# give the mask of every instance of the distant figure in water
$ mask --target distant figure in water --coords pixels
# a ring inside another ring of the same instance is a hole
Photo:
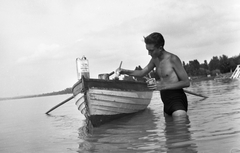
[[[165,41],[161,33],[154,32],[146,37],[144,39],[148,53],[152,57],[148,65],[144,69],[140,70],[130,70],[119,68],[115,70],[121,74],[126,74],[132,76],[138,77],[142,77],[146,75],[156,67],[156,72],[159,78],[160,79],[156,81],[155,79],[149,78],[147,81],[149,89],[154,90],[159,90],[161,95],[162,100],[164,105],[164,111],[166,115],[169,115],[174,117],[179,116],[187,116],[188,104],[187,98],[183,88],[190,86],[189,78],[185,70],[182,65],[182,63],[178,56],[171,53],[165,50],[164,47]]]

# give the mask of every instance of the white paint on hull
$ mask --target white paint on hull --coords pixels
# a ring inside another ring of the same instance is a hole
[[[88,90],[86,96],[83,95],[85,94],[80,93],[75,96],[76,104],[78,107],[79,111],[85,115],[114,115],[124,113],[132,113],[137,112],[146,108],[149,104],[152,98],[153,91],[145,91],[147,92],[140,91],[118,91],[99,89],[95,89],[93,88]]]
[[[146,108],[149,104],[151,100],[153,92],[149,91],[145,92],[127,91],[115,91],[111,90],[95,89],[90,89],[87,94],[88,105],[90,114],[93,115],[114,115],[124,113],[132,113],[137,112]]]

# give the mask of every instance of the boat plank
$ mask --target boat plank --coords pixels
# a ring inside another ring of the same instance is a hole
[[[129,98],[117,96],[111,96],[103,95],[99,95],[89,94],[90,101],[94,100],[101,101],[106,101],[114,103],[118,104],[116,103],[119,103],[137,105],[149,104],[150,100],[148,99],[143,99]]]
[[[97,106],[93,105],[92,107],[91,105],[90,111],[92,115],[98,115],[107,114],[105,113],[110,114],[119,114],[124,113],[126,114],[131,113],[145,109],[147,107],[143,107],[140,109],[128,109],[113,107],[99,106],[99,105]]]
[[[119,96],[133,98],[138,98],[151,99],[152,97],[153,91],[144,92],[142,91],[115,91],[111,90],[97,89],[89,89],[89,93],[97,94],[102,95],[106,95],[104,94],[111,96]]]
[[[75,103],[78,107],[83,101],[84,103],[84,94],[80,93],[78,94],[74,97],[75,101]]]
[[[92,106],[101,106],[105,107],[103,106],[110,107],[120,108],[127,109],[140,109],[147,106],[149,104],[147,103],[139,105],[130,104],[124,103],[114,103],[107,101],[92,100],[90,104]]]

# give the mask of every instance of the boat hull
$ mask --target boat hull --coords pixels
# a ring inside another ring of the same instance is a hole
[[[84,78],[74,85],[73,89],[73,93],[75,97],[76,104],[80,112],[85,115],[86,119],[90,121],[93,126],[98,126],[102,124],[121,117],[138,112],[145,109],[149,104],[151,100],[153,92],[148,89],[146,83],[140,82],[127,81],[111,80],[87,79]]]

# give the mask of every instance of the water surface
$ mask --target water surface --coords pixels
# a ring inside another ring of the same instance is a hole
[[[240,80],[213,80],[194,83],[187,90],[197,93],[209,96],[207,99],[188,94],[189,104],[188,118],[176,120],[170,117],[164,117],[162,111],[163,107],[157,91],[154,96],[148,108],[140,113],[122,118],[96,128],[86,128],[83,115],[78,112],[73,100],[67,103],[50,113],[50,117],[44,113],[55,105],[71,96],[67,95],[26,99],[0,101],[0,152],[25,152],[33,153],[38,152],[50,153],[86,152],[107,153],[105,152],[124,153],[140,152],[153,153],[165,152],[168,153],[196,153],[231,153],[240,152]]]

